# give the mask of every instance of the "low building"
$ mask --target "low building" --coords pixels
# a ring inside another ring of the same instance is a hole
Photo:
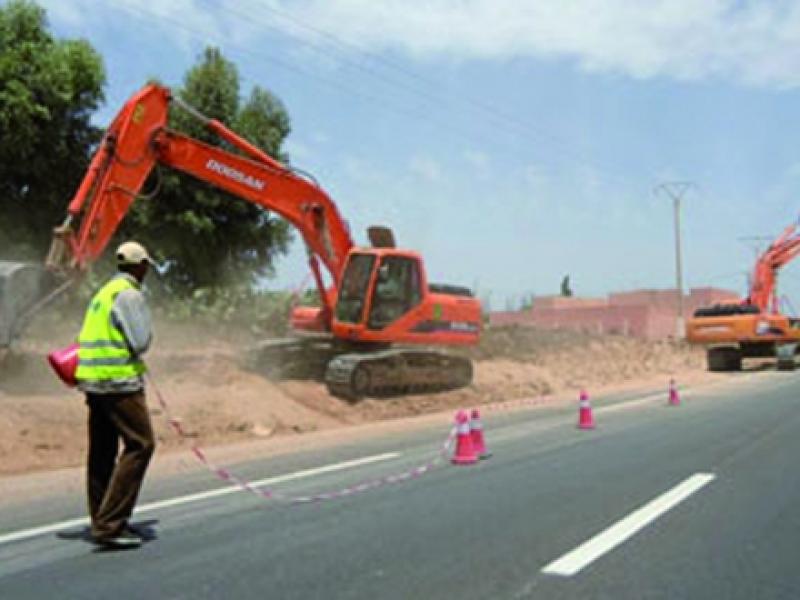
[[[645,290],[611,293],[607,298],[588,298],[549,296],[535,298],[531,309],[519,311],[490,312],[490,324],[495,325],[532,325],[544,328],[560,328],[599,333],[613,333],[651,339],[669,338],[675,335],[677,327],[677,289]],[[684,296],[684,317],[689,318],[697,308],[718,304],[738,302],[740,298],[735,292],[717,288],[703,287],[693,289]]]

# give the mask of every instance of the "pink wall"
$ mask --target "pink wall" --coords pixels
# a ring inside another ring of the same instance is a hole
[[[579,307],[590,307],[607,306],[609,301],[605,298],[583,298],[573,297],[551,296],[535,297],[536,308],[547,309],[563,309]]]
[[[647,328],[648,308],[644,306],[607,306],[603,307],[578,308],[557,310],[548,309],[531,311],[531,323],[541,327],[554,328],[568,328],[595,333],[616,333],[626,335],[642,335]]]
[[[495,312],[490,314],[490,323],[496,325],[521,324],[549,328],[563,328],[596,333],[614,333],[654,339],[665,338],[675,335],[677,324],[675,312],[677,300],[676,290],[637,290],[632,292],[612,293],[608,299],[547,297],[535,298],[533,309],[516,312]],[[717,303],[737,302],[738,297],[734,292],[714,288],[699,288],[691,290],[684,300],[685,318],[690,317],[696,308]]]

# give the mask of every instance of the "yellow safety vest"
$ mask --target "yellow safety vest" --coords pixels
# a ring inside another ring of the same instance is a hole
[[[113,323],[111,314],[115,298],[122,291],[128,289],[139,289],[125,277],[119,277],[111,280],[98,291],[89,304],[78,340],[79,347],[78,354],[79,362],[75,377],[80,381],[103,381],[134,378],[144,373],[146,369],[144,363],[130,352],[123,333]]]

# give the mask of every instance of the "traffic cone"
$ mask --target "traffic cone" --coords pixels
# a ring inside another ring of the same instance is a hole
[[[468,413],[462,409],[457,412],[455,416],[456,428],[456,446],[454,454],[451,460],[452,463],[458,465],[467,465],[476,463],[478,459],[473,446],[470,428],[470,421]]]
[[[578,429],[594,429],[595,425],[592,410],[587,392],[585,390],[581,390],[579,398],[579,416]]]
[[[680,398],[674,379],[670,379],[669,386],[669,397],[668,404],[671,406],[681,406]]]
[[[480,411],[476,408],[472,410],[470,424],[471,439],[474,451],[480,459],[488,459],[491,455],[486,446],[483,433],[483,425],[480,416]]]

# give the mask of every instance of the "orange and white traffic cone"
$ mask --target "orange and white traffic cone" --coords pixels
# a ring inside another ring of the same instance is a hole
[[[470,421],[468,413],[462,409],[457,412],[455,416],[456,428],[456,446],[454,454],[451,460],[452,463],[458,465],[467,465],[476,463],[478,459],[473,446],[470,428]]]
[[[474,451],[480,459],[488,459],[491,455],[486,446],[483,431],[483,425],[481,419],[479,410],[476,408],[472,410],[470,424],[471,439]]]
[[[579,417],[578,428],[587,430],[596,428],[595,426],[592,409],[590,403],[588,394],[585,390],[581,390],[579,398]]]
[[[670,379],[669,386],[668,404],[671,406],[680,406],[681,403],[679,394],[674,379]]]

